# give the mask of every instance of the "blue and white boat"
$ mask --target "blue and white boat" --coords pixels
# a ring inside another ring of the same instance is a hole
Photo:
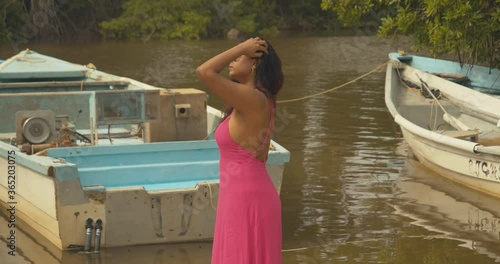
[[[400,127],[405,140],[418,160],[423,164],[441,175],[466,186],[496,197],[500,198],[500,98],[479,91],[434,75],[428,72],[451,72],[453,67],[436,60],[413,56],[400,56],[394,52],[389,55],[391,60],[387,67],[385,86],[385,102],[388,109],[395,121]],[[495,83],[499,70],[492,70],[493,75],[485,75],[480,78],[475,78],[482,75],[478,72],[468,75],[472,85],[476,87],[491,88],[500,87]]]
[[[0,169],[5,176],[0,177],[0,202],[7,208],[16,207],[8,217],[22,220],[61,249],[76,246],[96,246],[93,241],[97,230],[100,230],[100,247],[210,240],[213,236],[219,183],[218,150],[212,133],[220,120],[221,112],[207,105],[207,93],[194,89],[165,89],[151,86],[131,79],[102,72],[92,65],[81,66],[26,50],[0,64],[0,109],[1,115],[0,138]],[[272,140],[267,167],[278,193],[281,187],[284,165],[290,160],[290,152]]]
[[[389,56],[390,60],[397,61],[404,63],[411,67],[418,69],[425,72],[430,73],[484,93],[500,95],[500,69],[468,64],[462,64],[456,62],[413,55],[394,53],[390,53]]]

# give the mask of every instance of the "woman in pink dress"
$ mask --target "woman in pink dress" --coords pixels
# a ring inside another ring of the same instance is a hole
[[[259,38],[251,38],[215,56],[198,67],[196,71],[201,82],[230,106],[226,111],[224,118],[215,132],[215,138],[220,150],[220,184],[212,256],[212,264],[280,264],[282,260],[281,252],[282,238],[280,197],[266,170],[266,164],[270,143],[276,97],[283,83],[283,76],[280,59],[271,45],[266,41]],[[230,80],[219,74],[228,64]]]

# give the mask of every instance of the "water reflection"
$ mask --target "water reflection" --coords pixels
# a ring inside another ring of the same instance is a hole
[[[498,199],[486,195],[462,186],[440,176],[429,170],[410,157],[405,163],[401,177],[396,186],[399,191],[398,197],[404,199],[398,201],[395,207],[396,213],[412,219],[414,224],[439,233],[434,237],[448,238],[460,241],[462,246],[473,250],[481,254],[485,254],[499,262],[500,256],[498,249],[500,238],[500,208]]]
[[[73,251],[62,251],[58,249],[47,240],[22,222],[16,226],[16,241],[17,247],[15,256],[8,255],[8,249],[5,245],[0,247],[0,256],[2,256],[1,264],[20,264],[29,263],[52,264],[60,263],[65,264],[97,264],[104,263],[111,264],[134,263],[159,263],[194,264],[208,264],[211,256],[212,243],[189,243],[175,244],[153,245],[146,245],[127,247],[106,248],[102,249],[100,253],[92,253]],[[10,230],[7,227],[6,216],[2,211],[0,219],[0,240],[5,244],[4,238]]]
[[[391,213],[392,209],[384,204],[384,200],[392,197],[392,181],[399,176],[399,171],[391,166],[402,166],[401,158],[394,156],[394,143],[401,141],[399,134],[386,127],[392,127],[392,120],[388,119],[383,100],[383,78],[377,75],[372,78],[368,78],[344,89],[309,100],[301,104],[304,119],[302,144],[303,148],[302,164],[305,175],[299,178],[302,197],[300,201],[301,209],[297,217],[302,221],[295,228],[293,239],[287,244],[288,248],[296,248],[295,254],[285,253],[286,259],[292,263],[332,263],[339,260],[374,261],[385,261],[377,255],[385,237],[396,227],[391,227],[391,218],[383,216]],[[315,45],[314,49],[306,45],[308,59],[304,75],[293,76],[294,80],[304,85],[304,90],[310,93],[321,91],[318,84],[334,87],[357,77],[361,70],[370,70],[377,66],[379,61],[385,59],[361,57],[344,46],[355,45],[352,39],[339,37],[322,40],[321,44],[311,41],[308,45]],[[386,48],[371,37],[368,42],[377,43],[378,48]]]
[[[384,72],[379,72],[341,89],[312,99],[277,106],[286,118],[278,118],[276,126],[282,128],[274,134],[274,139],[291,151],[291,162],[286,165],[281,195],[283,218],[283,263],[419,263],[493,263],[500,253],[497,230],[500,226],[498,219],[497,207],[498,201],[488,199],[473,192],[466,198],[465,191],[450,182],[433,182],[441,178],[426,170],[408,169],[407,150],[399,129],[386,109],[384,101]],[[44,44],[30,45],[33,50],[80,64],[94,63],[98,69],[164,87],[189,87],[204,89],[195,77],[195,67],[218,52],[236,43],[228,40],[208,40],[204,41],[177,41],[142,43],[127,42],[77,43],[64,45]],[[285,83],[279,99],[296,98],[335,87],[371,70],[387,60],[387,53],[399,49],[411,52],[411,44],[404,40],[390,41],[371,36],[306,36],[288,36],[274,39],[273,43],[282,58],[285,75]],[[0,263],[209,263],[211,244],[152,245],[105,249],[99,257],[60,251],[31,231],[21,232],[19,238],[19,256],[15,258],[6,257],[5,236],[7,231],[4,216],[0,220]],[[211,96],[208,103],[219,108],[224,107],[220,101]],[[0,59],[12,56],[12,52],[4,48],[0,50]],[[458,209],[465,205],[458,218],[452,210]],[[416,198],[414,193],[423,185]],[[429,182],[420,179],[429,176]]]

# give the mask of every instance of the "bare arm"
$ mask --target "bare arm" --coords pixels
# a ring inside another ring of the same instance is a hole
[[[198,67],[196,71],[198,77],[204,85],[232,107],[244,114],[253,111],[262,105],[263,99],[262,93],[258,92],[251,86],[234,82],[219,74],[229,63],[242,55],[245,55],[251,57],[258,57],[262,56],[262,52],[267,52],[267,43],[259,38],[254,38],[246,41],[213,57]]]

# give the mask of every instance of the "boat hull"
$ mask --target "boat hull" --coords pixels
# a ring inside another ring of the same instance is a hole
[[[421,82],[417,77],[421,77],[431,88],[439,88],[447,100],[440,103],[453,115],[459,115],[463,114],[461,106],[473,106],[478,115],[488,120],[481,123],[488,133],[498,133],[498,129],[495,125],[498,118],[500,100],[444,80],[408,66],[404,66],[404,73],[398,72],[401,68],[400,64],[388,63],[386,75],[385,100],[389,111],[401,129],[403,136],[415,155],[422,164],[443,176],[463,185],[496,197],[500,198],[500,154],[498,146],[485,147],[471,139],[448,136],[446,132],[456,133],[461,131],[450,131],[451,125],[445,122],[443,110],[439,109],[433,99],[426,99],[402,85],[400,78],[409,79],[415,83]],[[438,124],[435,131],[427,129]],[[474,99],[472,104],[470,99]]]
[[[212,240],[213,235],[219,186],[218,178],[193,182],[192,187],[168,188],[151,188],[147,189],[143,186],[93,187],[82,187],[77,166],[62,159],[56,160],[46,157],[35,166],[25,154],[15,152],[16,160],[15,169],[16,181],[14,198],[9,200],[7,178],[0,180],[0,203],[5,207],[16,206],[14,220],[20,219],[61,249],[84,245],[86,220],[90,218],[94,221],[101,219],[103,226],[101,241],[101,247],[108,247],[132,245]],[[280,162],[266,165],[271,178],[279,193],[283,176],[284,164]],[[203,161],[207,175],[212,177],[218,172],[218,161],[215,159],[209,162]],[[0,168],[8,168],[8,158],[0,155]],[[0,149],[10,151],[11,146],[1,143]],[[44,168],[46,173],[34,170],[35,167]],[[193,163],[188,166],[202,166],[199,164]],[[214,142],[212,148],[217,150]],[[59,163],[53,165],[54,161]]]
[[[412,133],[407,130],[403,127],[401,127],[405,141],[406,141],[419,161],[424,165],[432,170],[449,179],[461,184],[477,190],[500,198],[500,158],[490,155],[479,155],[471,152],[467,152],[450,146],[433,142]]]

